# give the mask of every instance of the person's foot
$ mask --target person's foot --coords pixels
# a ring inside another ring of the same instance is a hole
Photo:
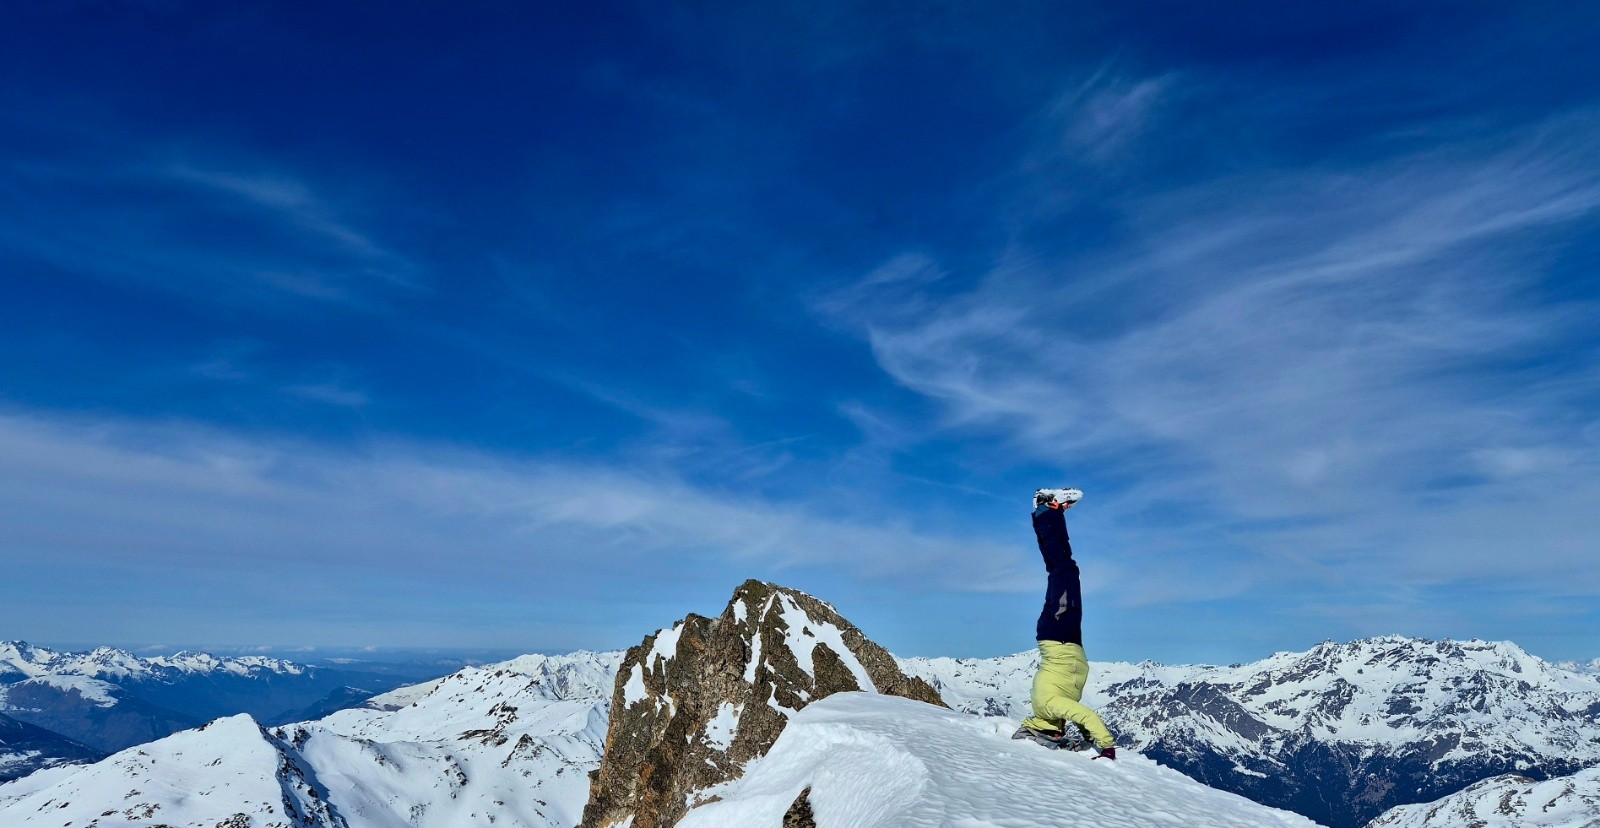
[[[1012,736],[1013,739],[1027,739],[1053,749],[1058,749],[1062,747],[1061,741],[1064,735],[1061,731],[1045,730],[1038,730],[1024,726],[1018,729]]]
[[[1070,506],[1082,499],[1083,495],[1082,491],[1074,488],[1056,488],[1052,489],[1040,489],[1036,491],[1034,503],[1035,507],[1053,503],[1063,506]]]
[[[1116,760],[1116,750],[1114,746],[1110,747],[1102,748],[1097,748],[1099,754],[1092,758],[1097,760],[1102,758],[1110,760]]]

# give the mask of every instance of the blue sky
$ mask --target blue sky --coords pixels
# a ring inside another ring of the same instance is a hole
[[[1569,4],[1445,7],[1435,4],[781,4],[409,4],[391,6],[79,2],[12,8],[0,50],[0,638],[149,647],[390,647],[525,651],[623,647],[690,611],[714,613],[743,578],[770,579],[818,593],[899,654],[985,656],[1028,649],[1043,577],[1026,516],[1033,488],[1073,484],[1089,493],[1070,521],[1086,584],[1091,658],[1230,662],[1374,633],[1513,640],[1550,659],[1600,657],[1600,117],[1594,15]]]

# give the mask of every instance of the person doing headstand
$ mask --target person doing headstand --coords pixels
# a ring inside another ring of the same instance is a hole
[[[1032,522],[1048,576],[1044,606],[1035,630],[1042,661],[1031,691],[1032,714],[1012,738],[1029,738],[1052,747],[1065,747],[1064,731],[1070,721],[1086,740],[1097,748],[1097,758],[1115,759],[1115,739],[1097,713],[1080,702],[1090,670],[1082,642],[1082,594],[1078,567],[1073,558],[1064,513],[1080,500],[1083,492],[1075,489],[1042,489],[1036,492]]]

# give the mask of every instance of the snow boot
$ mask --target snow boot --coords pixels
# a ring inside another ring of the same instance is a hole
[[[1110,747],[1098,749],[1098,754],[1092,759],[1099,759],[1104,758],[1110,760],[1116,760],[1116,750],[1114,746]]]
[[[1063,746],[1062,742],[1065,735],[1060,731],[1037,730],[1026,727],[1021,727],[1012,735],[1013,739],[1024,739],[1033,741],[1051,749],[1061,749]]]
[[[1038,489],[1034,496],[1034,504],[1035,508],[1051,503],[1059,503],[1065,505],[1075,504],[1084,497],[1082,491],[1074,488],[1059,488],[1055,489]]]

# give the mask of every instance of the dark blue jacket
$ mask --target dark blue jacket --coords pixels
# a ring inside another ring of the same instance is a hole
[[[1037,624],[1036,639],[1082,645],[1082,602],[1079,570],[1073,558],[1063,510],[1040,506],[1033,511],[1033,526],[1048,575],[1045,603]]]

